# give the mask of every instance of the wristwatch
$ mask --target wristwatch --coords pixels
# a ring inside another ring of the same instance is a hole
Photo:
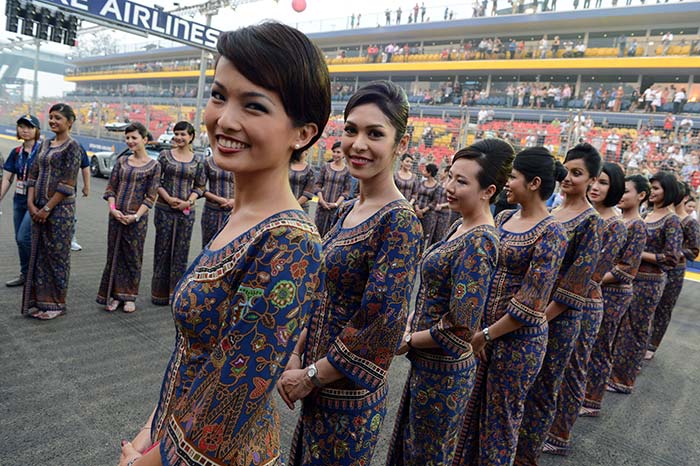
[[[307,367],[307,375],[311,380],[314,385],[319,388],[323,387],[323,385],[317,377],[318,370],[317,369],[314,362]]]
[[[138,223],[140,219],[139,215],[135,214],[134,217],[134,223]]]
[[[52,212],[51,211],[51,208],[48,207],[48,205],[46,205],[41,209],[44,211],[48,213]]]
[[[413,348],[411,344],[412,339],[412,335],[413,334],[409,333],[404,337],[404,341],[409,348]]]
[[[481,331],[483,332],[485,341],[490,342],[492,341],[492,339],[489,333],[489,329],[490,328],[486,327]]]
[[[189,199],[189,201],[188,201],[190,206],[194,206],[195,202],[195,200],[193,199]]]

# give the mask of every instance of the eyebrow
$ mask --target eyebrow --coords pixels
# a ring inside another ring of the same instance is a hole
[[[276,106],[275,102],[271,98],[265,94],[259,92],[253,91],[242,92],[241,95],[242,97],[247,98],[254,97],[259,98],[263,98],[270,102],[271,104]],[[214,79],[213,84],[214,85],[221,88],[225,91],[227,91],[227,87],[220,82]]]
[[[387,128],[382,124],[371,124],[373,125],[368,125],[364,128],[371,129],[379,128],[384,129]],[[354,126],[359,126],[351,120],[347,119],[349,120],[346,120],[346,124],[350,124]]]

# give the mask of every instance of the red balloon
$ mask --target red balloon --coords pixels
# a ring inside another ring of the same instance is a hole
[[[302,12],[305,10],[306,6],[306,0],[292,0],[292,8],[297,12]]]

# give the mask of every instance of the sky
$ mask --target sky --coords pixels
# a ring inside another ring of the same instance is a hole
[[[306,9],[299,14],[292,9],[292,0],[260,0],[238,6],[235,11],[230,7],[222,8],[212,21],[212,26],[219,29],[228,30],[260,22],[266,19],[274,19],[292,25],[307,33],[343,29],[349,26],[351,14],[362,14],[361,27],[373,27],[380,23],[384,25],[384,10],[388,8],[392,11],[392,19],[399,5],[403,10],[403,23],[417,0],[350,0],[306,0]],[[457,19],[471,16],[471,1],[439,0],[424,0],[427,11],[426,16],[436,20],[440,19],[446,7],[454,11]],[[74,88],[73,83],[66,83],[61,76],[40,73],[39,97],[56,97]],[[151,42],[164,42],[155,36],[147,38],[116,31],[113,36],[119,43],[131,48]],[[41,47],[54,53],[69,55],[73,52],[71,47],[47,42]],[[167,11],[174,9],[177,2],[156,0],[152,3],[144,0],[131,0],[146,5],[156,4],[163,7]],[[8,38],[27,37],[6,32],[0,30],[0,46],[8,43]],[[183,0],[178,3],[184,6],[203,4],[203,0]],[[32,80],[33,75],[32,70],[21,70],[19,77]],[[198,15],[191,19],[204,23],[204,17]],[[31,85],[27,85],[25,95],[32,96]],[[570,0],[559,1],[560,9],[563,3],[569,3]],[[4,14],[0,19],[0,24],[5,24]],[[83,27],[90,27],[84,21]],[[82,35],[84,41],[88,39]],[[237,3],[233,0],[229,3]]]

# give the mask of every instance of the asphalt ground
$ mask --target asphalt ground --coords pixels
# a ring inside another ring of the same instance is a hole
[[[174,345],[174,328],[169,308],[152,306],[149,299],[153,257],[154,227],[149,226],[140,294],[135,314],[106,313],[94,302],[106,257],[107,205],[101,198],[107,180],[92,178],[92,195],[78,200],[78,240],[84,250],[72,254],[67,316],[46,323],[20,316],[21,289],[4,287],[3,283],[17,275],[19,266],[12,225],[12,203],[9,195],[2,204],[3,214],[0,218],[0,417],[0,466],[112,466],[117,464],[120,439],[132,437],[144,422],[156,403],[165,367]],[[607,394],[603,416],[597,419],[580,419],[575,427],[574,453],[568,458],[544,456],[542,465],[691,465],[700,462],[700,314],[700,284],[686,280],[667,335],[655,359],[647,364],[638,380],[636,392],[630,396]],[[383,465],[402,389],[409,366],[407,360],[401,356],[391,366],[389,409],[372,465]],[[298,413],[290,411],[279,401],[282,429],[282,449],[287,453]],[[192,239],[190,255],[193,259],[201,244],[199,222]],[[0,139],[0,152],[4,155],[17,143]]]

